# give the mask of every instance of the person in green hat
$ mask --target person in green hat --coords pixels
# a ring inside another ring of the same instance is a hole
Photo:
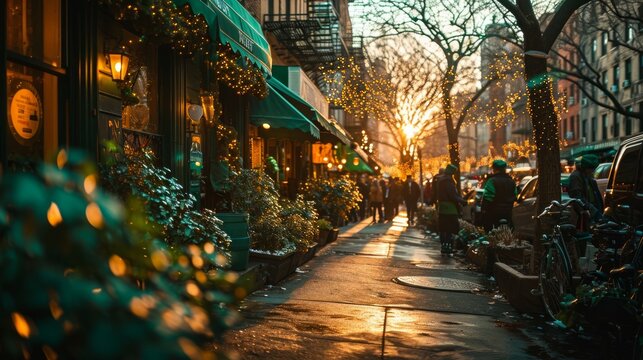
[[[458,233],[459,229],[458,219],[460,206],[467,203],[458,193],[454,176],[457,173],[458,167],[450,163],[445,169],[443,175],[438,178],[434,188],[434,193],[436,198],[438,213],[438,229],[441,245],[441,254],[451,254],[453,251],[453,235]]]
[[[592,154],[583,155],[579,163],[576,163],[576,169],[570,174],[569,181],[569,188],[568,193],[571,198],[581,199],[589,208],[591,218],[595,221],[599,220],[602,216],[603,202],[601,194],[595,179],[593,177],[593,172],[599,164],[599,160],[597,156]]]
[[[513,205],[517,195],[517,188],[515,182],[506,172],[507,164],[504,160],[497,159],[492,162],[493,173],[485,182],[481,209],[483,221],[484,229],[488,232],[495,227],[499,226],[504,219],[510,227],[512,227],[512,213]]]

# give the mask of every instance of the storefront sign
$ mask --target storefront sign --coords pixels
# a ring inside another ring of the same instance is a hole
[[[10,114],[9,123],[17,140],[22,143],[29,141],[37,134],[41,126],[43,114],[41,101],[37,91],[30,83],[21,83],[19,88],[11,98],[10,107]]]

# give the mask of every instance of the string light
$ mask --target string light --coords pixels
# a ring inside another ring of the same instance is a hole
[[[236,54],[228,44],[225,45],[219,44],[217,54],[217,59],[214,64],[215,74],[217,79],[225,84],[233,90],[238,95],[242,95],[251,94],[261,99],[268,95],[268,88],[263,73],[255,66],[251,64],[246,60],[241,59],[240,55]],[[238,63],[245,61],[244,67]]]

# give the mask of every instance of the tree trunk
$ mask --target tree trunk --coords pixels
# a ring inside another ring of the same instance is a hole
[[[460,190],[460,159],[458,135],[459,131],[459,127],[455,125],[453,121],[452,104],[451,92],[455,81],[455,73],[453,70],[453,66],[449,65],[448,68],[447,74],[442,84],[442,103],[448,140],[448,147],[450,163],[458,167],[455,177],[457,184],[457,189]]]
[[[560,152],[558,134],[558,115],[554,107],[553,98],[553,83],[547,71],[547,59],[533,56],[525,55],[525,73],[528,89],[529,110],[531,117],[537,157],[538,183],[537,192],[536,215],[542,211],[551,201],[560,199],[561,194],[560,179]],[[539,239],[542,232],[539,221],[537,223],[537,239],[534,243],[534,260],[531,271],[538,269],[541,250],[541,243]],[[533,36],[537,39],[529,39],[528,32],[525,32],[525,51],[533,50],[542,51],[542,36]]]

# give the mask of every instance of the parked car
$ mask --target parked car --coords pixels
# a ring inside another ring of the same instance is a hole
[[[535,239],[536,235],[535,221],[531,218],[536,215],[536,202],[537,198],[536,194],[538,179],[535,175],[531,180],[530,179],[519,194],[513,208],[512,217],[515,235],[520,238],[532,241]],[[562,200],[569,199],[568,191],[569,183],[569,174],[561,174],[561,184]]]
[[[520,180],[517,186],[518,192],[521,192],[524,187],[533,177],[534,176],[528,175],[527,175]]]
[[[462,216],[463,220],[467,221],[477,226],[481,226],[481,218],[480,214],[482,201],[483,189],[473,189],[467,193],[464,197],[467,203],[462,210]]]
[[[605,190],[606,190],[609,177],[610,170],[613,163],[601,163],[595,170],[593,175],[597,183],[598,187],[600,191],[603,196],[605,195]]]
[[[623,141],[621,144],[615,157],[609,177],[604,200],[607,209],[606,213],[614,217],[617,221],[627,223],[633,226],[637,226],[643,224],[643,158],[642,154],[643,142],[643,134],[639,134]]]

